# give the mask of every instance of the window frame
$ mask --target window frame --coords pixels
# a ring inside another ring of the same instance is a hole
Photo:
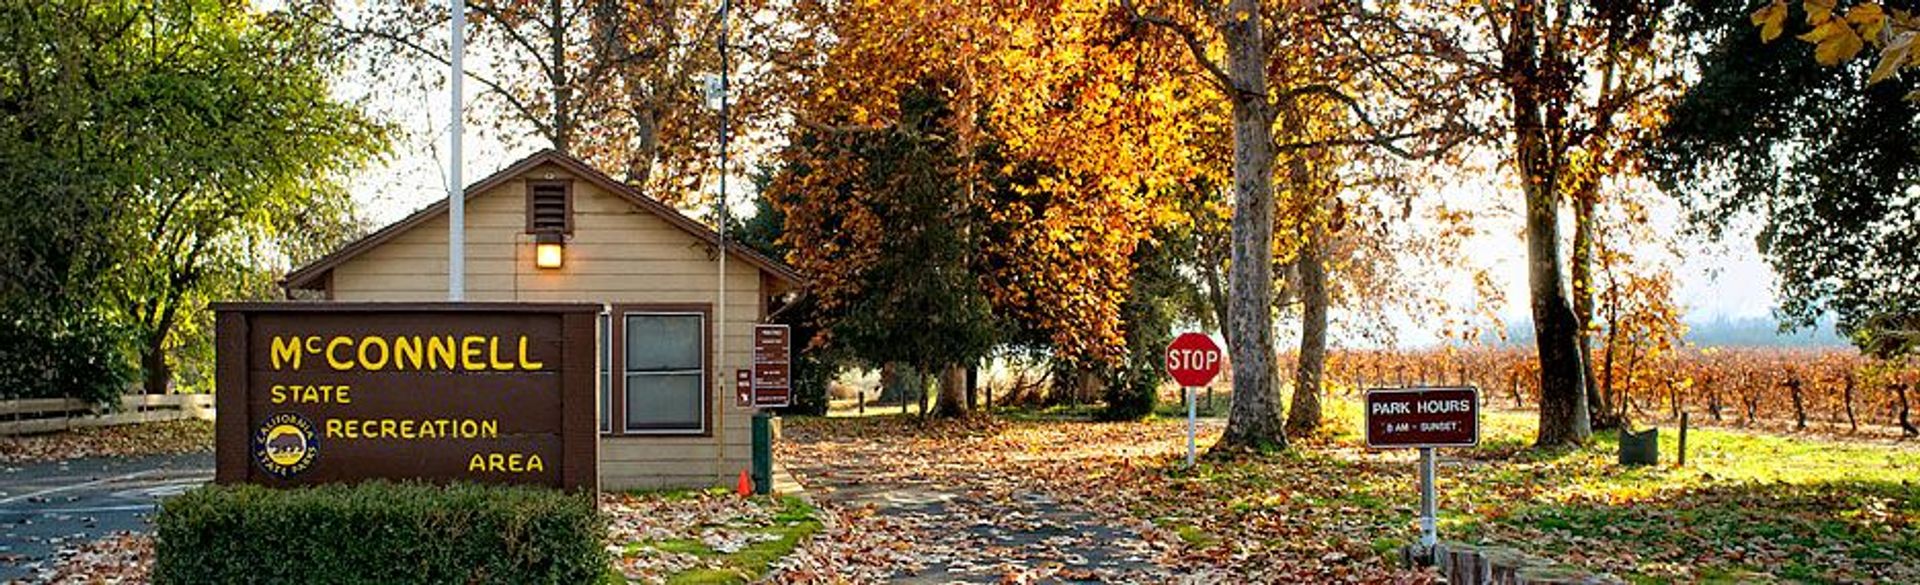
[[[713,369],[713,342],[714,328],[710,304],[615,304],[610,312],[612,327],[612,346],[609,353],[612,384],[609,399],[609,423],[614,422],[613,414],[618,414],[617,423],[606,434],[610,436],[655,436],[712,437],[714,412]],[[626,417],[626,345],[628,316],[697,316],[701,321],[701,368],[699,378],[700,424],[698,429],[633,427]]]

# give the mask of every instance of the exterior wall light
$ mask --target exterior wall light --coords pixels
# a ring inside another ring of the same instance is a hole
[[[564,235],[556,232],[542,232],[535,235],[535,266],[542,269],[557,269],[562,267],[564,262]]]

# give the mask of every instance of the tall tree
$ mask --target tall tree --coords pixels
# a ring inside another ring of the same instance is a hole
[[[1920,290],[1910,285],[1920,268],[1920,203],[1911,194],[1920,182],[1920,103],[1906,99],[1907,89],[1893,83],[1868,84],[1879,65],[1865,60],[1839,60],[1813,43],[1763,42],[1772,32],[1753,30],[1746,5],[1693,1],[1681,27],[1697,50],[1690,54],[1701,77],[1678,102],[1648,156],[1656,179],[1685,206],[1692,225],[1710,237],[1724,237],[1749,221],[1759,222],[1755,243],[1778,277],[1779,315],[1788,327],[1811,327],[1831,311],[1840,330],[1868,352],[1894,358],[1920,345]],[[1768,22],[1805,22],[1808,17],[1797,4],[1785,4],[1792,9]]]
[[[1421,125],[1434,112],[1449,112],[1449,84],[1433,82],[1448,75],[1447,68],[1408,66],[1436,54],[1453,52],[1453,44],[1404,18],[1403,12],[1315,2],[1263,2],[1256,0],[1184,3],[1118,2],[1130,20],[1167,31],[1224,99],[1230,112],[1232,135],[1232,235],[1226,332],[1233,366],[1233,402],[1221,446],[1229,449],[1285,446],[1282,408],[1278,391],[1272,314],[1275,211],[1275,164],[1281,153],[1342,146],[1368,146],[1409,153],[1403,142],[1418,140],[1446,142],[1448,124]],[[1322,136],[1281,114],[1309,99],[1330,100],[1349,109],[1357,123]],[[1395,115],[1376,119],[1350,91],[1365,87]]]
[[[641,2],[602,0],[469,0],[467,75],[480,89],[480,124],[511,144],[542,143],[586,160],[662,200],[679,205],[700,193],[711,174],[718,133],[717,113],[705,107],[706,85],[720,73],[721,0],[672,0]],[[345,5],[331,12],[327,24],[363,48],[364,68],[378,79],[402,81],[417,87],[439,86],[447,59],[447,7],[442,3],[411,1]],[[734,141],[756,139],[772,126],[785,79],[770,63],[790,53],[776,19],[769,18],[770,3],[746,0],[731,3],[730,34],[732,78],[729,119]],[[337,0],[306,0],[337,5]]]
[[[900,122],[893,128],[875,131],[802,133],[791,148],[789,167],[775,182],[772,202],[787,219],[781,242],[790,247],[797,268],[825,276],[813,284],[821,313],[829,320],[824,335],[811,343],[836,345],[873,364],[905,364],[920,372],[940,372],[942,393],[934,414],[945,416],[965,415],[964,368],[985,357],[997,341],[996,321],[978,275],[979,212],[962,187],[964,162],[951,151],[945,87],[931,82],[903,91]]]
[[[132,0],[112,3],[62,2],[9,7],[4,18],[24,42],[11,44],[16,75],[6,79],[8,104],[35,115],[8,125],[9,155],[46,158],[24,161],[29,168],[64,165],[104,172],[104,180],[87,180],[82,201],[105,202],[112,209],[104,224],[66,229],[104,229],[118,241],[101,253],[111,260],[85,268],[106,272],[81,276],[103,300],[111,317],[132,328],[147,391],[164,392],[172,379],[168,350],[185,345],[180,325],[210,299],[266,291],[265,268],[312,256],[353,231],[351,201],[338,182],[342,174],[381,151],[385,130],[332,96],[328,82],[336,52],[305,14],[254,11],[247,3],[227,0]],[[70,148],[68,135],[90,137],[85,145]],[[58,100],[83,100],[77,107]]]
[[[1506,157],[1518,175],[1524,202],[1530,302],[1540,366],[1541,407],[1537,445],[1552,446],[1585,442],[1592,432],[1590,373],[1585,341],[1591,317],[1592,216],[1603,180],[1622,171],[1622,131],[1651,125],[1645,117],[1658,112],[1636,106],[1657,102],[1658,93],[1671,86],[1672,73],[1659,69],[1654,50],[1670,18],[1670,2],[1516,0],[1510,3],[1483,3],[1465,7],[1455,20],[1468,44],[1484,43],[1497,61],[1477,61],[1478,50],[1460,53],[1461,59],[1480,68],[1489,87],[1497,88],[1502,113],[1491,123],[1506,133]],[[1576,242],[1571,255],[1563,248],[1560,227],[1562,205],[1575,206]],[[1575,266],[1571,280],[1566,266],[1570,257]]]

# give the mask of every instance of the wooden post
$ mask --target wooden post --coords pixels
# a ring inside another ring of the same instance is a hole
[[[1680,416],[1680,424],[1678,444],[1677,466],[1681,467],[1685,467],[1686,463],[1687,443],[1689,420],[1690,413],[1683,411]]]

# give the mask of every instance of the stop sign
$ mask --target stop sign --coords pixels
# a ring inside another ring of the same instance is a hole
[[[1221,368],[1223,353],[1217,344],[1209,337],[1203,334],[1190,332],[1179,335],[1168,347],[1166,359],[1167,372],[1183,387],[1195,387],[1207,385],[1216,377]]]

